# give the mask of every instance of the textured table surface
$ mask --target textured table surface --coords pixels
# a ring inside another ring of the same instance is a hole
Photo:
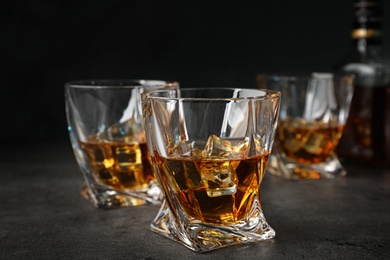
[[[276,231],[276,237],[272,240],[240,246],[235,246],[201,254],[193,252],[177,243],[151,232],[149,226],[158,210],[158,206],[145,206],[112,210],[99,210],[92,207],[80,194],[82,178],[69,144],[58,144],[21,147],[11,150],[3,149],[0,159],[1,170],[0,199],[0,259],[194,259],[364,259],[390,259],[390,169],[377,169],[346,165],[349,174],[344,178],[336,180],[304,181],[287,181],[267,174],[262,184],[262,202],[264,213],[268,222]]]

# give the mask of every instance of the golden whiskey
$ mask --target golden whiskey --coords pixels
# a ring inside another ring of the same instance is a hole
[[[146,190],[150,181],[155,179],[150,160],[150,156],[148,150],[146,142],[142,143],[129,143],[109,141],[100,141],[95,138],[91,137],[89,141],[85,142],[79,142],[85,157],[85,160],[92,171],[95,179],[98,183],[111,186],[112,187],[121,190],[132,190],[137,191],[142,190]]]
[[[221,225],[227,225],[236,224],[248,218],[248,210],[257,201],[260,208],[260,184],[264,174],[269,155],[267,154],[241,159],[195,159],[190,157],[174,158],[164,158],[159,156],[155,152],[155,158],[160,174],[162,188],[165,190],[165,194],[172,194],[177,202],[180,209],[190,218],[205,223]],[[168,196],[166,199],[171,200]]]
[[[308,164],[325,162],[329,156],[334,155],[339,140],[342,134],[343,129],[343,125],[331,125],[320,122],[311,122],[309,123],[304,120],[285,120],[279,122],[275,138],[275,142],[279,150],[286,155],[286,157],[294,160],[300,163]]]

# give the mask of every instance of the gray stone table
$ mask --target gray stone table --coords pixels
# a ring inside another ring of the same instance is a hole
[[[193,252],[183,246],[150,231],[149,226],[159,208],[155,206],[145,206],[112,210],[99,210],[92,207],[80,194],[82,178],[68,143],[60,144],[19,146],[16,150],[3,145],[0,157],[0,259],[192,259],[382,259],[390,259],[390,169],[376,169],[350,165],[346,165],[349,174],[344,178],[336,180],[304,181],[287,181],[267,174],[262,184],[262,201],[264,213],[268,222],[276,230],[276,237],[272,240],[240,246],[235,246],[201,254]]]

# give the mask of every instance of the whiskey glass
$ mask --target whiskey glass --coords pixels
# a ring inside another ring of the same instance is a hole
[[[75,156],[84,178],[84,186],[81,193],[86,198],[97,208],[115,208],[129,206],[135,206],[147,204],[161,204],[162,194],[156,182],[147,147],[142,114],[141,93],[149,90],[165,88],[174,89],[179,87],[179,83],[154,80],[90,80],[70,82],[65,84],[65,97],[69,136]]]
[[[251,89],[205,88],[183,89],[173,90],[157,90],[144,93],[142,97],[148,145],[157,177],[165,199],[151,226],[152,231],[178,242],[195,252],[204,252],[227,246],[269,239],[275,237],[275,232],[268,224],[261,208],[260,188],[272,146],[278,117],[280,93],[276,91]]]
[[[346,171],[338,159],[336,149],[348,117],[354,86],[354,77],[350,75],[341,75],[329,73],[312,73],[308,74],[260,74],[257,79],[259,88],[266,88],[280,91],[282,96],[279,122],[276,133],[274,147],[268,169],[273,174],[288,179],[332,179],[346,175]]]

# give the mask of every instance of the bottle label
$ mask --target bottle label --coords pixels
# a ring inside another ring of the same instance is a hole
[[[379,37],[382,35],[381,32],[382,31],[372,29],[360,28],[356,29],[355,28],[352,32],[352,37],[353,39],[370,38]]]

